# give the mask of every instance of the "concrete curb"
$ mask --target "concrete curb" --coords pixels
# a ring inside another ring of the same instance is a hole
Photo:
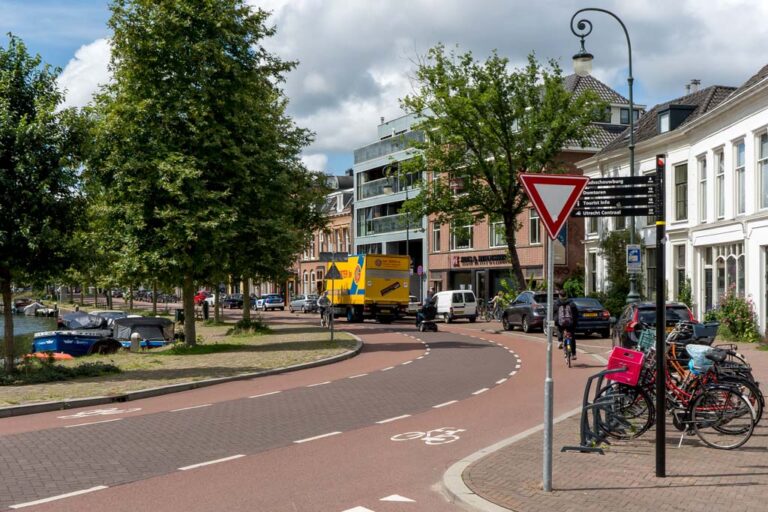
[[[465,483],[463,479],[463,472],[473,463],[493,453],[543,430],[543,423],[476,452],[453,464],[444,474],[442,482],[443,488],[456,504],[467,510],[486,512],[509,512],[510,509],[504,508],[485,499],[471,490]],[[580,407],[567,412],[553,420],[555,424],[581,412],[582,408]]]
[[[201,388],[224,383],[250,379],[332,364],[358,355],[364,344],[360,337],[351,333],[342,331],[349,335],[357,342],[355,347],[351,350],[341,354],[316,361],[262,371],[242,374],[232,376],[171,385],[129,392],[117,395],[92,397],[76,399],[36,403],[16,406],[0,407],[0,418],[4,418],[38,413],[123,402],[158,396]]]

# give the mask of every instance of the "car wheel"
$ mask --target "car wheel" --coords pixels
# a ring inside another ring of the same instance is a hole
[[[509,322],[507,315],[502,316],[502,326],[504,330],[509,331],[513,330],[514,326]]]
[[[600,334],[601,338],[609,338],[610,336],[610,329],[608,329],[600,331]]]
[[[450,322],[448,313],[445,313],[443,316],[443,320],[445,323],[449,323]]]
[[[523,316],[522,321],[522,328],[523,332],[528,333],[530,333],[532,329],[531,328],[529,324],[526,316]]]
[[[290,313],[294,313],[295,312],[293,307],[290,304],[289,307],[289,311]]]
[[[306,314],[308,312],[306,306],[302,306],[302,313]]]
[[[469,317],[469,322],[471,323],[475,323],[477,319],[477,317],[475,316],[471,316],[473,317]]]
[[[281,309],[279,310],[284,311],[285,310],[284,306],[279,308]]]

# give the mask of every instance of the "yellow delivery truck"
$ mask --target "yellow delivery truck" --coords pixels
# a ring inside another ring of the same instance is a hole
[[[409,265],[408,256],[395,255],[360,254],[348,256],[348,260],[334,263],[342,277],[338,279],[326,279],[325,288],[331,296],[336,315],[345,316],[349,322],[358,322],[370,317],[387,324],[396,318],[405,314],[409,301]],[[329,263],[325,273],[331,268]]]

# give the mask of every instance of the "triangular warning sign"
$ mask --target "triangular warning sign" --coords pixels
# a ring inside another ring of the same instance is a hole
[[[549,235],[553,240],[557,236],[589,181],[589,177],[573,175],[525,174],[521,174],[520,179],[533,205],[536,209],[547,230]]]
[[[331,264],[325,276],[326,281],[327,280],[333,280],[340,279],[343,277],[342,276],[340,272],[334,263],[331,263]]]

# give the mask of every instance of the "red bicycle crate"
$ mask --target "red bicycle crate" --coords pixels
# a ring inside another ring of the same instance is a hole
[[[607,369],[613,369],[623,367],[627,367],[626,371],[604,375],[606,379],[613,380],[634,387],[637,383],[642,369],[645,354],[640,351],[626,349],[619,347],[614,347],[608,360]]]

